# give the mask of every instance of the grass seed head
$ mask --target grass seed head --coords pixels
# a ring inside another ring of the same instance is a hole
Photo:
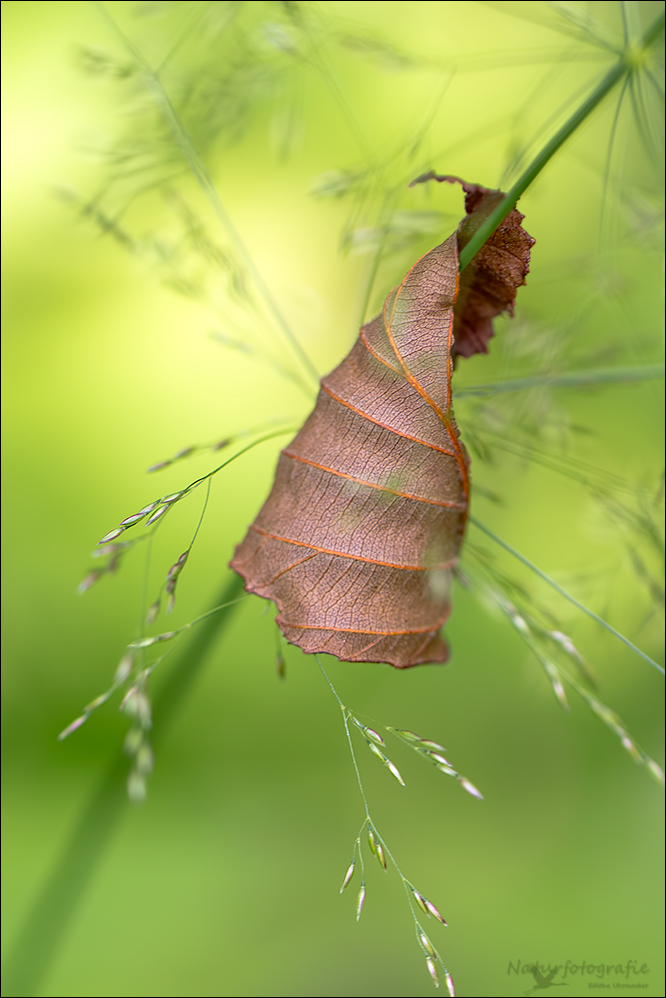
[[[386,757],[378,748],[373,742],[367,741],[367,744],[370,750],[374,754],[383,762],[387,761]]]
[[[131,526],[135,524],[141,520],[147,514],[142,512],[138,512],[127,517],[121,521],[120,526],[126,528]]]
[[[143,776],[147,776],[152,773],[154,766],[154,754],[150,745],[144,742],[139,749],[136,755],[136,766],[137,772]]]
[[[647,767],[650,772],[657,781],[663,786],[665,781],[664,773],[660,766],[654,760],[650,759],[647,762]]]
[[[114,674],[113,680],[114,684],[119,684],[125,681],[131,673],[134,665],[134,656],[130,653],[126,653],[121,659]]]
[[[120,526],[105,534],[98,542],[98,545],[104,544],[114,540],[121,535],[124,531],[126,527]]]
[[[399,771],[395,765],[391,761],[387,759],[386,761],[386,765],[389,770],[396,780],[403,786],[405,786],[405,783]]]
[[[149,608],[146,615],[146,623],[149,627],[157,618],[159,614],[160,608],[160,601],[158,598]]]
[[[426,958],[426,965],[429,973],[434,983],[437,988],[439,987],[439,981],[436,968],[434,963],[431,957]]]
[[[151,712],[151,707],[149,699],[139,690],[137,686],[133,686],[128,692],[121,703],[120,710],[138,722],[141,728],[145,730],[149,729],[152,725]]]
[[[83,725],[87,719],[85,715],[82,715],[69,724],[64,730],[59,733],[58,740],[62,741],[72,733]]]
[[[147,515],[153,511],[161,502],[157,500],[148,504],[139,511],[135,516],[143,516]]]
[[[146,796],[146,782],[144,776],[134,769],[128,774],[127,787],[128,797],[133,804],[141,804],[145,802]]]
[[[126,734],[123,745],[123,750],[125,754],[131,757],[136,756],[143,742],[143,731],[138,727],[132,727]]]
[[[449,925],[433,903],[428,900],[425,900],[425,904],[427,913],[435,918],[442,924],[447,927]]]
[[[146,526],[151,525],[156,522],[165,515],[165,513],[170,509],[169,505],[162,505],[152,514],[146,522]]]
[[[411,888],[413,897],[415,901],[425,914],[428,915],[429,913],[427,905],[428,903],[425,898],[418,893],[414,888]]]
[[[407,729],[402,729],[388,728],[393,732],[409,742],[421,742],[422,740],[418,735],[411,731]]]
[[[478,799],[483,800],[483,796],[480,792],[471,782],[464,778],[460,778],[460,783],[463,788],[470,794]]]
[[[346,873],[344,878],[340,890],[340,894],[344,891],[352,879],[355,867],[355,860],[352,861]]]
[[[628,735],[624,734],[621,739],[621,742],[623,746],[636,761],[641,761],[641,755],[636,746]]]
[[[77,588],[77,593],[82,594],[89,590],[101,577],[104,573],[97,570],[92,570],[81,582]]]
[[[424,932],[419,931],[419,940],[422,946],[428,955],[433,958],[436,958],[435,950],[430,941]]]

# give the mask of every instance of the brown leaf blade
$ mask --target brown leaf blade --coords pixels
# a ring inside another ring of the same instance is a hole
[[[294,440],[281,452],[272,491],[230,564],[244,578],[246,590],[275,601],[279,611],[277,621],[287,639],[307,652],[326,652],[346,661],[387,662],[399,668],[446,660],[448,651],[438,632],[450,613],[450,577],[462,543],[469,493],[468,460],[451,413],[451,387],[454,305],[458,292],[457,238],[455,234],[419,260],[385,302],[382,314],[364,326],[350,354],[322,382],[316,407]]]
[[[454,339],[453,354],[468,358],[477,353],[488,353],[488,342],[494,334],[492,320],[503,311],[513,315],[517,288],[525,284],[529,269],[530,253],[535,241],[522,227],[524,216],[515,207],[507,216],[461,274],[460,289],[454,310]],[[431,171],[414,180],[410,186],[430,180],[460,184],[465,192],[465,209],[467,214],[458,227],[458,251],[462,250],[479,227],[493,211],[505,196],[503,192],[468,183],[455,176],[437,174]]]

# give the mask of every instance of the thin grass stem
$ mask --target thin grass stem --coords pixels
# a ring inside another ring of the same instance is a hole
[[[292,332],[233,223],[204,164],[187,131],[183,122],[170,99],[159,76],[151,67],[143,56],[122,31],[103,3],[93,0],[93,5],[118,36],[143,70],[148,86],[172,130],[177,143],[185,161],[225,229],[229,232],[261,296],[279,328],[315,384],[319,384],[319,374],[309,357]],[[310,384],[298,381],[299,385],[311,396]]]
[[[665,671],[662,667],[611,625],[575,598],[536,565],[497,535],[473,516],[469,516],[469,521],[507,551],[520,561],[562,596],[612,634],[639,656],[651,665],[663,675]]]
[[[529,390],[535,388],[570,387],[614,383],[626,383],[663,378],[665,371],[664,363],[623,367],[600,368],[557,375],[539,375],[523,378],[463,387],[456,389],[456,398],[489,396],[502,393]]]

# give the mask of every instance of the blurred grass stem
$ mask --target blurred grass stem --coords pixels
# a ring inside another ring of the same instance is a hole
[[[662,674],[665,672],[664,668],[656,662],[598,615],[581,603],[536,565],[497,535],[473,516],[469,516],[469,521],[507,551],[520,561],[566,599],[612,634]]]
[[[650,364],[637,366],[601,368],[552,375],[546,374],[491,383],[461,387],[456,389],[456,398],[477,397],[538,388],[571,387],[612,383],[626,383],[664,378],[665,364]]]
[[[95,788],[50,875],[42,887],[19,932],[5,964],[3,993],[15,996],[32,996],[37,994],[87,887],[120,819],[129,805],[126,787],[127,759],[119,754]],[[154,697],[154,710],[158,725],[155,738],[162,737],[167,723],[176,714],[190,688],[199,675],[215,642],[231,618],[230,613],[211,614],[206,621],[196,632],[195,636]],[[234,574],[225,584],[213,605],[229,603],[236,599],[242,587],[242,580]]]
[[[292,332],[233,223],[201,158],[190,137],[159,76],[159,71],[153,70],[141,53],[129,40],[100,0],[93,0],[92,5],[119,38],[137,62],[144,74],[149,91],[155,99],[172,131],[177,144],[184,159],[220,221],[232,238],[268,310],[315,385],[319,384],[319,375],[311,360]],[[296,381],[309,397],[312,393],[310,384],[297,377]]]

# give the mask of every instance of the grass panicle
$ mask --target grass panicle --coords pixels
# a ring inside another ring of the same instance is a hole
[[[342,894],[351,881],[358,861],[362,879],[356,906],[356,920],[359,920],[366,896],[366,883],[362,844],[365,839],[371,854],[375,856],[383,871],[388,872],[389,862],[402,882],[413,921],[417,941],[426,958],[426,964],[435,985],[439,987],[438,968],[442,971],[449,995],[454,995],[452,979],[438,950],[426,934],[418,919],[417,908],[444,926],[448,924],[435,905],[406,878],[372,817],[350,731],[354,728],[361,733],[368,748],[386,764],[400,784],[404,786],[404,782],[391,762],[377,746],[386,744],[378,732],[364,724],[341,700],[322,664],[319,655],[314,654],[319,668],[342,713],[345,734],[365,814],[363,822],[355,840],[351,862],[344,876],[340,893]],[[444,751],[438,743],[422,739],[414,733],[383,725],[386,729],[412,748],[430,754],[433,745]],[[462,785],[475,796],[481,796],[477,790],[463,778],[458,777]]]

